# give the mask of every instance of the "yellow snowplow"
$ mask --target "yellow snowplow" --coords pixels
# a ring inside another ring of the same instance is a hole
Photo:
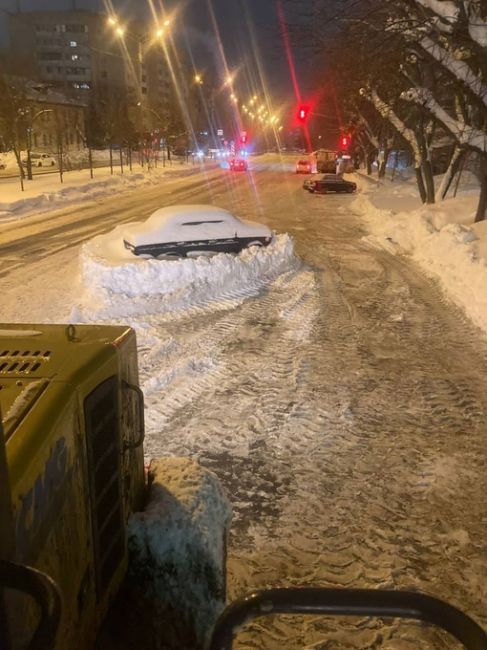
[[[1,560],[35,568],[55,582],[62,596],[63,605],[56,648],[90,647],[96,630],[125,574],[127,565],[126,523],[130,513],[143,507],[145,488],[142,444],[144,435],[143,395],[138,386],[137,354],[135,332],[127,327],[44,325],[0,325],[0,404],[3,418],[2,463],[0,475],[1,493],[10,502],[2,504],[2,537]],[[37,622],[37,613],[28,601],[9,591],[3,607],[11,635],[22,648],[21,638],[30,639]]]

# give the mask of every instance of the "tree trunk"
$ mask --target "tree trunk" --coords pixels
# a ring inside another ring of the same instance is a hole
[[[429,159],[425,159],[422,165],[422,171],[425,182],[426,188],[426,198],[424,202],[428,204],[435,204],[435,195],[434,180],[431,162]]]
[[[63,183],[63,175],[64,171],[63,164],[63,143],[62,136],[63,138],[62,132],[61,132],[58,137],[59,137],[58,144],[58,164],[59,168],[60,182]]]
[[[456,146],[455,145],[450,161],[449,165],[442,178],[440,185],[436,194],[436,201],[443,201],[446,197],[454,177],[458,170],[461,161],[464,154],[463,150]]]
[[[110,165],[110,174],[113,175],[113,151],[112,144],[110,141],[109,145],[109,149]]]
[[[90,173],[90,178],[93,179],[93,162],[91,144],[88,149],[88,157]]]
[[[475,223],[485,220],[487,217],[487,154],[482,154],[480,161],[480,173],[479,177],[480,181],[480,193],[479,200],[475,217]]]
[[[13,149],[19,170],[19,178],[21,187],[21,191],[24,191],[24,182],[23,182],[25,175],[21,160],[20,151],[18,147],[14,145]]]
[[[384,152],[384,158],[380,165],[378,175],[379,179],[384,178],[386,173],[386,167],[389,155],[389,149],[385,149]]]
[[[366,160],[367,174],[370,175],[372,174],[372,164],[374,157],[374,152],[372,151],[373,152],[368,152],[367,155]]]
[[[423,178],[422,173],[421,167],[415,167],[415,171],[418,188],[418,189],[422,203],[426,203],[426,190]]]

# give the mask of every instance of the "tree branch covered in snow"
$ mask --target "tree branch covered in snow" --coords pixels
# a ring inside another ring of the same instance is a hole
[[[422,49],[430,55],[457,79],[463,83],[487,106],[487,84],[483,83],[480,76],[476,74],[466,62],[458,59],[450,52],[435,42],[428,36],[424,36],[416,42]]]
[[[441,21],[447,25],[457,22],[459,15],[459,9],[453,1],[449,0],[415,0],[417,4],[434,12],[441,20]]]
[[[406,140],[410,144],[414,157],[416,166],[419,167],[422,161],[422,157],[418,139],[413,130],[406,126],[406,125],[399,117],[388,103],[381,99],[376,90],[372,90],[369,97],[371,102],[382,117],[390,121],[390,122],[394,127]]]
[[[442,123],[455,138],[461,146],[468,146],[483,153],[487,153],[487,133],[451,116],[447,112],[439,103],[428,89],[424,88],[412,88],[400,94],[402,99],[421,105],[428,109],[434,117]]]

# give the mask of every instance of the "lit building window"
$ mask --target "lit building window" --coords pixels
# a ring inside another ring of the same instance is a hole
[[[75,41],[70,41],[70,47],[77,47],[77,42]]]

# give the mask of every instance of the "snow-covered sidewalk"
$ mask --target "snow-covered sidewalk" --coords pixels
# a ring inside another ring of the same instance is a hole
[[[447,297],[463,308],[475,324],[487,332],[487,221],[474,223],[475,210],[478,199],[478,190],[472,177],[467,177],[456,198],[450,198],[434,205],[422,205],[418,196],[414,179],[377,182],[358,173],[355,177],[360,191],[352,206],[363,215],[370,234],[365,238],[370,245],[380,246],[393,253],[404,252],[412,257],[428,275],[438,280]]]
[[[132,173],[126,167],[123,174],[115,166],[113,176],[108,168],[94,168],[94,178],[90,179],[90,173],[88,169],[66,172],[64,176],[64,182],[60,184],[59,173],[35,175],[32,181],[24,181],[25,192],[21,190],[19,178],[0,180],[0,222],[25,216],[32,213],[56,208],[59,205],[97,198],[134,189],[140,186],[160,183],[162,178],[167,176],[171,178],[195,173],[201,170],[204,164],[187,164],[178,162],[168,166],[149,169],[134,165]]]

